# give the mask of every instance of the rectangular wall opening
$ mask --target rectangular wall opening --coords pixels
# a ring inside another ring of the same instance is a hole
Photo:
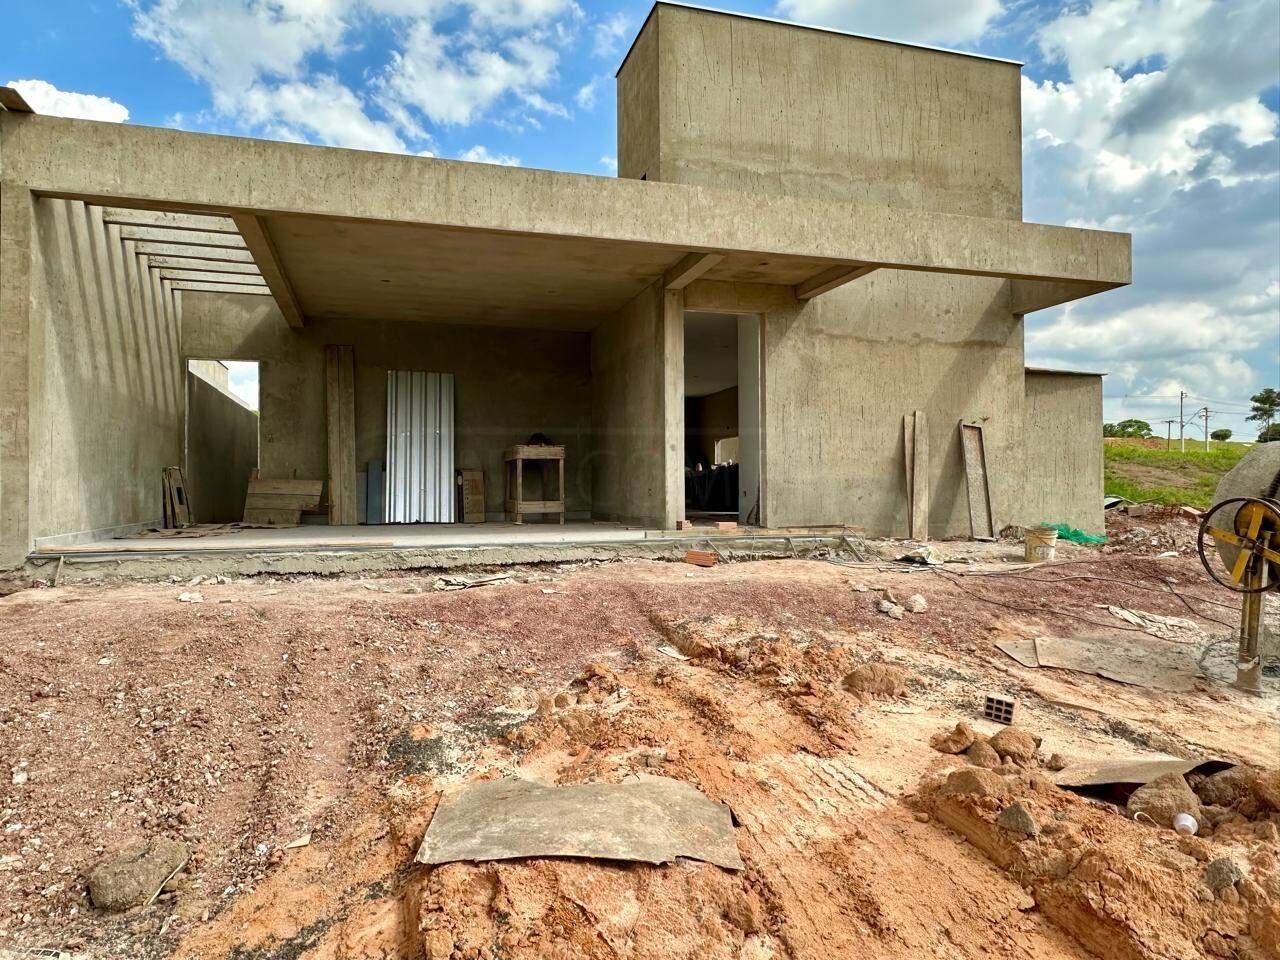
[[[259,416],[258,407],[259,363],[246,361],[192,359],[187,362],[186,382],[185,472],[192,519],[195,523],[229,523],[242,520],[249,480],[259,466]]]
[[[685,517],[699,524],[731,520],[746,525],[760,525],[760,426],[759,317],[752,315],[687,312],[684,325],[684,412],[685,416],[684,463]]]

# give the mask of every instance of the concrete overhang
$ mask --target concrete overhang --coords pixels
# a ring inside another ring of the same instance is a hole
[[[178,211],[231,218],[285,314],[292,296],[297,316],[430,320],[589,329],[658,278],[677,285],[701,279],[787,286],[800,298],[815,296],[878,268],[1009,278],[1017,313],[1028,311],[1130,283],[1130,239],[1124,234],[788,197],[764,197],[722,189],[588,176],[0,112],[0,178],[40,195],[76,199],[112,207]]]

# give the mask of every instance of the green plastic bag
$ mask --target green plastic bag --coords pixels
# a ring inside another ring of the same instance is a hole
[[[1084,545],[1094,545],[1107,543],[1107,537],[1090,535],[1080,530],[1061,523],[1057,524],[1045,523],[1041,526],[1057,529],[1060,539]]]

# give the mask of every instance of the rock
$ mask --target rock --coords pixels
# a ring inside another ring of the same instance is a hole
[[[1226,807],[1235,807],[1253,795],[1255,782],[1259,779],[1256,772],[1245,766],[1235,766],[1201,779],[1193,789],[1203,804]]]
[[[177,599],[179,602],[190,603],[203,603],[203,596],[198,592],[184,592],[179,595]]]
[[[571,706],[575,704],[577,699],[576,697],[566,692],[562,692],[555,695],[553,699],[553,706],[558,709],[563,709]]]
[[[933,749],[946,754],[960,754],[969,749],[974,743],[974,733],[970,726],[963,722],[959,722],[952,731],[940,731],[931,737],[930,744]]]
[[[1010,726],[1001,730],[991,738],[990,745],[1001,758],[1010,760],[1021,765],[1029,763],[1034,759],[1040,744],[1040,739],[1014,726]]]
[[[920,823],[928,823],[932,817],[927,813],[922,811],[914,814],[914,819]]]
[[[1254,792],[1259,804],[1262,809],[1280,813],[1280,769],[1272,769],[1259,774],[1253,785]]]
[[[1205,868],[1203,878],[1205,884],[1216,896],[1229,888],[1234,888],[1235,884],[1243,878],[1243,873],[1237,865],[1229,858],[1224,857],[1211,861]]]
[[[879,610],[895,620],[902,620],[905,615],[905,611],[903,607],[894,603],[887,599],[881,599],[878,605]]]
[[[843,678],[842,685],[847,692],[878,696],[896,697],[905,694],[907,674],[902,668],[887,664],[862,664]]]
[[[1023,804],[1019,802],[1014,802],[1003,810],[997,821],[1001,827],[1014,833],[1030,838],[1036,837],[1039,833],[1039,829],[1035,820]]]
[[[871,589],[865,582],[859,581],[851,584],[852,589],[857,592],[867,592]]]
[[[920,594],[914,594],[907,599],[905,605],[906,609],[913,614],[917,614],[925,612],[928,608],[927,602],[924,596]]]
[[[1068,764],[1065,758],[1061,754],[1054,752],[1045,764],[1050,771],[1060,771],[1066,768]]]
[[[1198,798],[1188,785],[1181,774],[1170,773],[1161,776],[1134,791],[1127,803],[1128,812],[1136,820],[1141,814],[1163,827],[1171,828],[1173,819],[1177,814],[1185,812],[1200,820],[1201,805]]]
[[[970,794],[982,797],[1005,797],[1009,795],[1009,787],[1005,780],[992,771],[970,766],[953,771],[947,778],[941,790],[943,795],[961,795]]]
[[[156,838],[126,849],[120,855],[96,868],[89,876],[88,884],[91,901],[99,909],[122,911],[146,903],[176,871],[186,864],[190,855],[186,844],[165,838]]]
[[[967,752],[967,758],[970,763],[978,767],[993,770],[1001,764],[999,756],[989,742],[980,741],[974,743]]]

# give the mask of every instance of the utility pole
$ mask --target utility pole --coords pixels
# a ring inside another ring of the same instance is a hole
[[[1170,452],[1172,448],[1171,437],[1172,424],[1176,421],[1173,419],[1167,419],[1163,421],[1166,425],[1167,431],[1167,437],[1166,450]]]
[[[1186,421],[1184,413],[1184,402],[1187,395],[1185,392],[1180,390],[1179,407],[1180,445],[1180,452],[1185,453],[1185,429]]]
[[[1209,423],[1211,414],[1211,410],[1206,406],[1203,410],[1205,443],[1205,451],[1210,452],[1210,446]]]

